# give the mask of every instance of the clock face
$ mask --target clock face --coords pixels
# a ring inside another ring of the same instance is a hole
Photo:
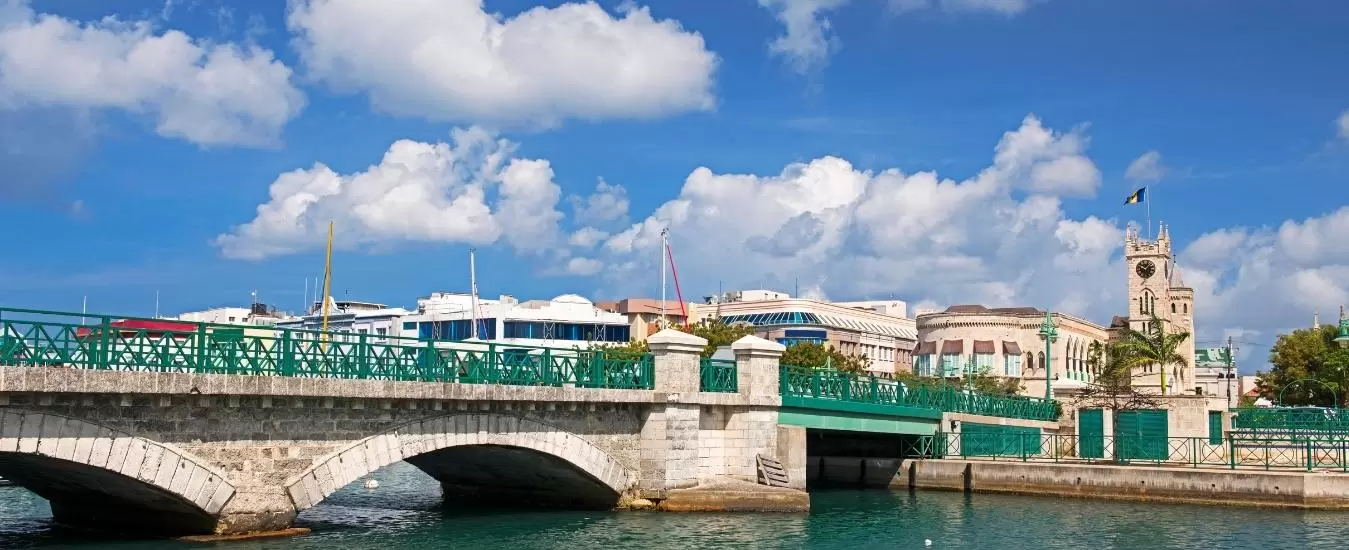
[[[1143,260],[1136,265],[1136,273],[1141,277],[1145,279],[1149,278],[1155,274],[1155,264],[1149,260]]]

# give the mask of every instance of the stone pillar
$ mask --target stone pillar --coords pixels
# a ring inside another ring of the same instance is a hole
[[[784,345],[748,334],[731,345],[735,357],[737,372],[737,384],[740,393],[749,397],[751,403],[758,405],[780,405],[780,359],[785,350]]]
[[[798,452],[803,463],[805,437],[799,439],[801,448],[781,449],[778,443],[779,408],[781,404],[779,380],[780,357],[786,349],[783,345],[751,335],[744,337],[731,344],[736,360],[738,389],[748,406],[734,408],[726,425],[726,473],[733,477],[748,480],[758,480],[756,455],[796,461]],[[782,451],[791,451],[791,457],[783,456]]]
[[[670,490],[695,487],[698,483],[700,407],[696,402],[689,404],[682,402],[696,397],[699,390],[700,370],[700,355],[707,342],[703,338],[679,331],[665,329],[646,340],[654,358],[655,390],[666,402],[652,405],[644,416],[641,435],[639,491],[644,498],[664,498]]]

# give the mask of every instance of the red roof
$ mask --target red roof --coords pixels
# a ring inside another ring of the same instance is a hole
[[[143,331],[155,334],[193,332],[197,330],[197,323],[179,321],[159,320],[150,320],[128,319],[130,320],[112,321],[109,326],[121,333]],[[82,337],[94,334],[97,327],[81,327],[76,330],[77,337]]]

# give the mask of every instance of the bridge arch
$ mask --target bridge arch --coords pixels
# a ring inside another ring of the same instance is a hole
[[[567,470],[574,476],[568,480],[578,489],[603,491],[616,503],[620,497],[636,486],[636,477],[633,472],[590,441],[559,427],[514,415],[485,413],[456,413],[407,423],[353,443],[318,460],[312,467],[287,481],[285,487],[297,512],[310,508],[341,488],[383,467],[402,460],[406,460],[442,482],[449,494],[446,466],[461,461],[472,461],[476,469],[504,463],[506,468],[526,455],[548,461],[547,467]]]
[[[0,410],[0,475],[50,501],[54,518],[59,522],[96,527],[149,530],[170,533],[210,532],[215,526],[217,515],[237,490],[216,467],[176,447],[140,437],[85,420],[54,414],[6,408]]]

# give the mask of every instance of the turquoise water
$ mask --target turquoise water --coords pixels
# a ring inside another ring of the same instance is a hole
[[[966,495],[944,492],[834,491],[813,493],[811,514],[697,514],[522,511],[445,509],[440,504],[437,484],[411,466],[401,463],[376,473],[381,486],[371,491],[354,484],[300,517],[299,525],[314,529],[312,535],[279,540],[217,545],[232,550],[271,548],[304,549],[474,548],[546,549],[565,548],[817,548],[821,549],[924,548],[926,538],[932,541],[931,548],[1144,549],[1200,549],[1261,548],[1340,549],[1349,545],[1349,513],[1285,511],[995,495]],[[174,541],[135,540],[113,541],[65,532],[51,525],[46,502],[19,487],[0,487],[0,548],[186,548],[196,546]]]

